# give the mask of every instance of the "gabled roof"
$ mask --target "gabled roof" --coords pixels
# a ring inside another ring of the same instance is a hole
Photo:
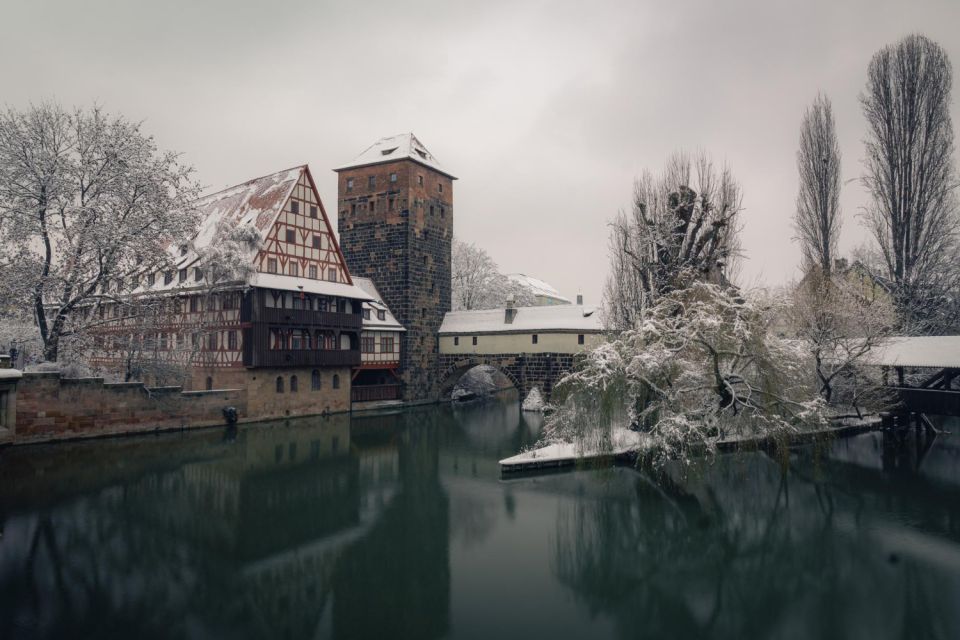
[[[437,160],[416,137],[412,132],[382,138],[361,153],[348,163],[333,169],[337,172],[352,168],[361,167],[407,159],[416,162],[456,180],[456,178],[442,167]]]
[[[506,274],[509,279],[529,289],[534,295],[539,296],[552,298],[570,303],[572,301],[561,295],[556,289],[546,282],[521,273]]]
[[[405,329],[397,320],[383,300],[375,285],[371,279],[355,276],[352,277],[354,284],[366,293],[374,300],[365,301],[364,306],[372,311],[369,319],[365,318],[363,324],[363,329],[378,330],[405,331]],[[385,320],[379,320],[375,314],[380,310],[385,311]]]
[[[931,368],[960,368],[960,336],[924,336],[920,337],[890,337],[869,351],[864,357],[865,363],[880,366]]]
[[[569,332],[598,333],[604,331],[599,315],[594,308],[577,305],[555,305],[548,306],[518,307],[511,323],[506,323],[506,308],[482,310],[446,312],[439,331],[440,334],[471,334],[548,332],[552,331]]]

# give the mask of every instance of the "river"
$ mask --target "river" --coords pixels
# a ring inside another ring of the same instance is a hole
[[[655,478],[627,467],[501,479],[497,461],[537,440],[542,419],[520,413],[516,402],[502,401],[461,408],[438,406],[378,416],[333,416],[223,429],[2,449],[0,453],[0,638],[486,638],[960,638],[960,434],[891,450],[878,432],[797,451],[784,460],[757,453],[726,455],[689,469],[669,468]]]

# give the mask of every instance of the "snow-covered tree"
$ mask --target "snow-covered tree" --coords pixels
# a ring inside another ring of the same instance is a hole
[[[698,280],[722,284],[727,282],[730,263],[738,256],[739,214],[741,210],[741,189],[728,168],[716,169],[709,157],[702,153],[692,156],[679,152],[669,159],[662,173],[656,177],[648,171],[635,182],[631,212],[621,212],[612,223],[610,243],[611,269],[605,289],[604,302],[606,319],[611,328],[624,329],[635,327],[645,307],[656,303],[658,297]]]
[[[47,361],[57,361],[64,337],[81,337],[92,317],[90,311],[104,291],[113,291],[120,297],[137,287],[137,274],[167,265],[169,246],[193,235],[197,219],[190,205],[199,192],[191,177],[192,171],[175,153],[160,151],[154,139],[141,131],[139,124],[106,113],[98,107],[68,111],[56,104],[45,103],[20,112],[11,108],[0,114],[0,293],[17,306],[31,309]]]
[[[549,438],[600,443],[617,428],[630,428],[648,433],[651,453],[658,460],[681,456],[692,448],[713,451],[718,440],[733,434],[778,436],[821,422],[823,406],[813,385],[813,361],[802,343],[777,337],[770,329],[771,317],[768,310],[731,289],[694,279],[686,288],[676,288],[661,295],[645,309],[638,325],[588,353],[579,367],[560,382],[555,391],[558,408],[548,421]]]
[[[815,268],[808,272],[807,277],[797,285],[788,304],[788,313],[797,336],[809,351],[813,359],[820,393],[826,402],[833,400],[836,383],[841,380],[855,380],[864,357],[890,335],[896,325],[896,316],[890,297],[882,290],[878,291],[867,278],[862,279],[852,272],[838,272],[827,275]],[[856,406],[858,393],[855,388],[848,399]]]
[[[466,243],[454,237],[452,252],[452,269],[451,273],[452,303],[453,310],[467,310],[486,309],[504,307],[509,299],[517,306],[531,305],[535,303],[535,296],[530,290],[501,273],[497,265],[485,250],[471,243]]]

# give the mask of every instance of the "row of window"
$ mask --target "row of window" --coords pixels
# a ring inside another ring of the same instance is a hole
[[[378,200],[370,198],[367,202],[367,207],[369,211],[376,212]],[[396,199],[392,197],[387,199],[387,211],[394,211],[396,207]],[[430,205],[429,210],[430,216],[435,217],[437,210],[434,205]],[[445,217],[446,209],[443,205],[438,208],[441,219]],[[351,203],[350,208],[351,214],[356,214],[357,210],[357,203]]]
[[[377,184],[377,178],[374,174],[367,177],[367,186],[368,190],[372,190],[376,188]],[[353,192],[355,184],[355,179],[351,177],[346,179],[346,188],[347,192]],[[397,173],[393,172],[389,174],[389,181],[392,185],[398,181],[398,177]],[[424,179],[423,175],[417,174],[417,186],[424,186]],[[443,182],[437,182],[437,189],[438,193],[443,193]]]
[[[298,277],[300,276],[299,263],[292,261],[287,266],[287,275]],[[309,265],[306,274],[307,279],[319,280],[319,275],[318,267],[314,265]],[[267,263],[267,272],[273,274],[278,274],[278,261],[274,258],[268,258]],[[326,280],[330,282],[338,282],[337,268],[332,267],[327,269],[326,276]]]
[[[311,391],[319,391],[322,387],[322,378],[319,370],[314,369],[311,374]],[[289,379],[289,393],[295,393],[299,391],[299,381],[297,375],[291,375]],[[284,376],[277,376],[275,383],[275,387],[276,393],[284,393],[286,386]],[[340,378],[339,374],[333,374],[331,381],[331,387],[334,389],[340,389]]]
[[[98,308],[98,314],[101,319],[109,318],[119,318],[123,316],[145,316],[151,311],[161,314],[171,313],[178,314],[188,311],[192,313],[203,311],[205,306],[207,311],[224,310],[233,310],[239,307],[240,295],[231,291],[206,297],[198,295],[177,297],[167,300],[156,300],[140,305],[127,305],[120,303],[101,304]]]
[[[175,333],[162,332],[154,334],[138,334],[126,338],[117,336],[109,337],[98,335],[93,338],[94,347],[99,348],[109,347],[114,350],[121,350],[125,349],[150,351],[157,350],[163,351],[176,349],[181,350],[186,347],[186,334],[179,332]],[[206,350],[213,351],[217,350],[221,344],[218,331],[209,333],[204,337],[200,332],[191,332],[190,337],[190,347],[195,350]],[[239,350],[239,338],[237,330],[228,330],[226,334],[226,348],[232,351]]]
[[[275,350],[350,350],[349,335],[341,335],[341,342],[338,347],[336,336],[333,332],[319,330],[312,332],[308,329],[270,329],[269,342],[269,349]]]
[[[297,232],[295,228],[287,228],[284,232],[284,241],[289,244],[298,244],[297,239]],[[314,233],[311,237],[311,246],[315,249],[323,249],[324,241],[323,243],[324,234]]]
[[[376,312],[377,319],[380,321],[386,321],[386,314],[385,310],[379,309]],[[362,311],[363,319],[367,320],[371,319],[371,310],[368,308],[364,308]]]
[[[579,346],[585,344],[585,334],[578,334],[577,338]],[[538,344],[538,340],[539,338],[538,334],[531,334],[531,344]],[[459,347],[460,341],[460,336],[454,336],[454,345]],[[474,346],[478,345],[478,336],[472,336],[472,345]]]
[[[300,204],[297,200],[291,199],[290,202],[290,212],[296,214],[300,214]],[[309,205],[309,217],[314,218],[318,218],[318,207],[315,205]]]
[[[346,299],[312,295],[301,292],[271,290],[270,294],[265,299],[266,308],[305,310],[327,312],[347,313],[351,306]]]
[[[376,342],[374,336],[363,336],[361,339],[361,353],[376,353]],[[380,353],[394,353],[394,337],[381,336],[380,341]]]

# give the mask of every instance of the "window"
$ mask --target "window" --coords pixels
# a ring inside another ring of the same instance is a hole
[[[335,389],[339,389],[340,387],[340,377],[338,374],[334,374],[332,380],[332,388]]]
[[[190,312],[197,312],[199,309],[199,296],[191,296],[189,299],[189,308]]]
[[[205,383],[205,387],[208,391],[213,389],[213,378],[209,376],[208,376]]]
[[[459,346],[459,338],[460,337],[456,336],[454,338],[454,346]]]
[[[362,315],[364,320],[369,320],[371,317],[370,309],[366,308],[365,307],[362,311]]]
[[[538,344],[538,335],[536,334],[532,334],[532,344]]]
[[[308,275],[310,279],[318,279],[318,267],[315,265],[310,265],[308,268]]]
[[[217,350],[218,346],[218,333],[213,332],[209,334],[208,341],[208,349],[212,351]]]
[[[183,268],[179,270],[178,275],[178,282],[182,283],[186,281],[187,279],[187,269]]]
[[[418,186],[423,186],[424,182],[424,180],[422,175],[418,175]]]
[[[229,292],[222,294],[222,310],[231,310],[235,308],[236,299],[234,294]]]
[[[381,353],[393,353],[393,337],[389,337],[383,336],[381,339]]]
[[[153,286],[155,283],[155,274],[150,272],[147,276],[147,282],[148,286]]]
[[[314,391],[321,389],[321,379],[319,370],[314,369],[311,374],[311,389]]]
[[[314,249],[322,249],[322,236],[318,234],[314,234],[312,238],[312,245]]]
[[[352,203],[351,206],[351,214],[355,214],[356,212],[356,203]]]
[[[290,392],[293,393],[298,392],[298,378],[295,374],[290,377]],[[293,447],[296,445],[291,444],[291,457],[295,456],[295,450]]]
[[[584,336],[583,334],[579,334],[578,337],[578,343],[579,345],[583,345],[584,343]]]
[[[435,209],[433,205],[431,205],[429,211],[430,215],[433,216],[435,215]]]
[[[311,205],[309,209],[310,217],[313,218],[317,218],[318,216],[318,209],[316,205]]]
[[[186,255],[188,249],[187,245],[180,245],[179,248],[180,255],[182,256]]]
[[[291,200],[291,212],[295,214],[299,213],[299,202],[295,200]]]
[[[203,273],[202,269],[198,268],[194,268],[194,275],[195,281],[201,281],[203,278]]]
[[[368,179],[368,188],[373,190],[376,186],[376,177],[374,176],[369,176]]]
[[[385,310],[377,310],[377,319],[380,321],[385,321],[386,317],[386,313]]]
[[[389,198],[388,201],[388,211],[393,211],[395,208],[395,198]]]
[[[472,345],[475,346],[478,344],[478,340],[477,336],[473,336],[472,339]]]
[[[375,342],[373,336],[363,336],[361,339],[361,353],[374,353],[375,349]]]
[[[438,183],[438,192],[441,193],[443,192],[443,185],[442,183]]]
[[[285,234],[285,238],[286,242],[294,244],[296,241],[296,233],[294,229],[287,229]]]
[[[354,179],[349,177],[346,181],[346,190],[349,192],[353,190],[354,184]]]
[[[291,262],[288,266],[288,271],[289,275],[294,276],[298,276],[298,264],[294,262]]]
[[[274,258],[269,258],[267,261],[267,269],[268,273],[277,274],[277,260]]]
[[[392,183],[396,183],[397,181],[397,172],[396,174],[395,172],[390,174],[390,182]]]
[[[284,382],[282,376],[278,376],[276,379],[275,384],[276,393],[284,393]]]
[[[159,345],[160,350],[168,350],[168,335],[165,333],[160,333],[159,340]]]
[[[191,336],[191,347],[196,350],[199,346],[199,337],[198,333],[192,333]]]
[[[236,330],[228,330],[228,349],[232,351],[237,350],[238,346],[237,334]]]
[[[172,282],[173,278],[173,272],[171,271],[165,271],[164,274],[164,284],[169,284]]]
[[[328,271],[327,276],[327,280],[331,282],[337,282],[337,272],[335,268],[329,268]]]
[[[303,349],[303,341],[302,334],[300,330],[295,330],[292,335],[291,348],[295,350],[299,350]],[[291,378],[291,391],[293,391],[293,381]]]
[[[440,208],[440,216],[441,218],[445,218],[445,209],[442,205]]]

